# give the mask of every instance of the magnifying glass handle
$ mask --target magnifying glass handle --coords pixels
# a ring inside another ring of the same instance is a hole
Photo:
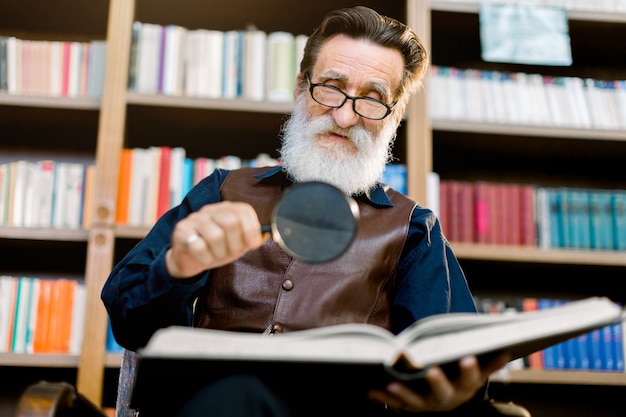
[[[262,225],[261,228],[261,233],[268,233],[272,231],[271,225]]]

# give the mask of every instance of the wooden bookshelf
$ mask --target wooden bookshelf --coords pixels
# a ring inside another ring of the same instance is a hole
[[[279,146],[277,135],[281,118],[291,110],[291,103],[250,102],[243,100],[214,100],[139,94],[127,91],[132,22],[137,21],[221,30],[245,27],[249,22],[268,32],[282,30],[294,33],[309,33],[326,12],[338,7],[354,5],[354,1],[323,0],[303,3],[284,0],[273,0],[273,8],[254,0],[204,2],[185,0],[173,4],[164,0],[103,0],[87,3],[76,0],[65,1],[59,9],[29,0],[20,3],[0,0],[0,9],[15,12],[0,14],[0,34],[46,39],[107,39],[108,48],[104,95],[99,99],[12,96],[0,93],[0,127],[11,133],[12,141],[0,140],[0,150],[12,153],[37,152],[80,153],[82,158],[94,158],[98,167],[91,229],[72,231],[40,229],[0,228],[0,244],[7,247],[19,242],[18,247],[41,246],[42,241],[60,245],[73,273],[84,273],[88,295],[84,342],[81,357],[0,354],[0,367],[76,368],[78,389],[91,400],[104,406],[102,393],[118,381],[106,381],[105,371],[119,367],[119,355],[105,353],[107,314],[100,300],[100,291],[114,263],[118,261],[120,242],[141,240],[147,229],[115,225],[115,211],[121,148],[157,145],[182,146],[192,150],[192,156],[220,157],[227,152],[235,154],[258,149],[274,152]],[[400,162],[407,164],[409,195],[427,207],[427,173],[435,171],[445,178],[505,177],[540,183],[596,184],[626,188],[626,180],[602,165],[622,164],[626,158],[626,135],[621,131],[505,125],[430,119],[427,107],[428,81],[425,89],[411,101],[394,150]],[[408,22],[432,50],[434,64],[490,67],[471,51],[476,44],[478,3],[412,0],[396,1],[373,0],[358,2]],[[618,282],[626,269],[623,253],[480,246],[451,242],[462,264],[470,263],[497,275],[502,264],[528,265],[535,274],[548,280],[555,267],[601,268],[606,282]],[[505,384],[589,384],[613,386],[626,385],[623,375],[609,373],[513,371],[499,380]],[[571,67],[562,72],[626,78],[625,70],[608,59]],[[626,16],[619,14],[571,12],[569,18],[601,27],[608,25],[623,34]],[[543,156],[566,165],[558,174],[533,169],[534,160]],[[506,171],[492,159],[519,159],[518,147],[533,146],[522,155],[529,161],[512,163]],[[584,282],[580,293],[596,294],[593,285]],[[568,165],[568,152],[575,152],[575,166]],[[0,261],[0,270],[14,264]],[[515,66],[493,65],[498,68],[519,69]],[[478,279],[468,274],[470,286]],[[548,73],[557,69],[533,68]],[[254,144],[245,142],[254,135]],[[68,18],[78,13],[82,19]],[[51,269],[61,267],[51,261]],[[583,23],[577,33],[586,29]],[[468,51],[457,49],[457,43]]]

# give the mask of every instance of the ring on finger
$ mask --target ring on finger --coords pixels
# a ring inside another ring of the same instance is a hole
[[[200,239],[200,236],[196,233],[194,233],[190,235],[185,239],[184,244],[187,248],[188,247],[191,245],[196,241]]]

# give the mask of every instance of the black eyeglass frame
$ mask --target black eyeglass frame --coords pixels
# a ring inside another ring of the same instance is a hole
[[[311,83],[309,76],[306,77],[309,87],[309,92],[312,99],[320,105],[330,108],[339,108],[343,106],[348,99],[352,100],[352,110],[361,117],[371,120],[381,120],[387,117],[392,111],[397,102],[397,101],[390,105],[380,100],[364,96],[352,96],[335,86],[323,83]],[[319,102],[314,96],[313,91],[315,87],[319,87],[321,86],[339,92],[344,96],[344,100],[339,105],[333,106]],[[374,118],[363,115],[356,110],[356,100],[364,100],[382,104],[387,110],[385,114],[378,118]]]

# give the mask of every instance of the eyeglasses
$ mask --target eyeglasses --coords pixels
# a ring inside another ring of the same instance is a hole
[[[320,83],[311,83],[307,75],[307,81],[309,85],[309,91],[313,100],[322,105],[331,108],[341,108],[349,98],[353,103],[352,108],[355,113],[364,118],[374,120],[379,120],[383,119],[389,115],[396,103],[393,103],[391,106],[379,100],[369,97],[358,97],[350,96],[340,89],[331,85]]]

